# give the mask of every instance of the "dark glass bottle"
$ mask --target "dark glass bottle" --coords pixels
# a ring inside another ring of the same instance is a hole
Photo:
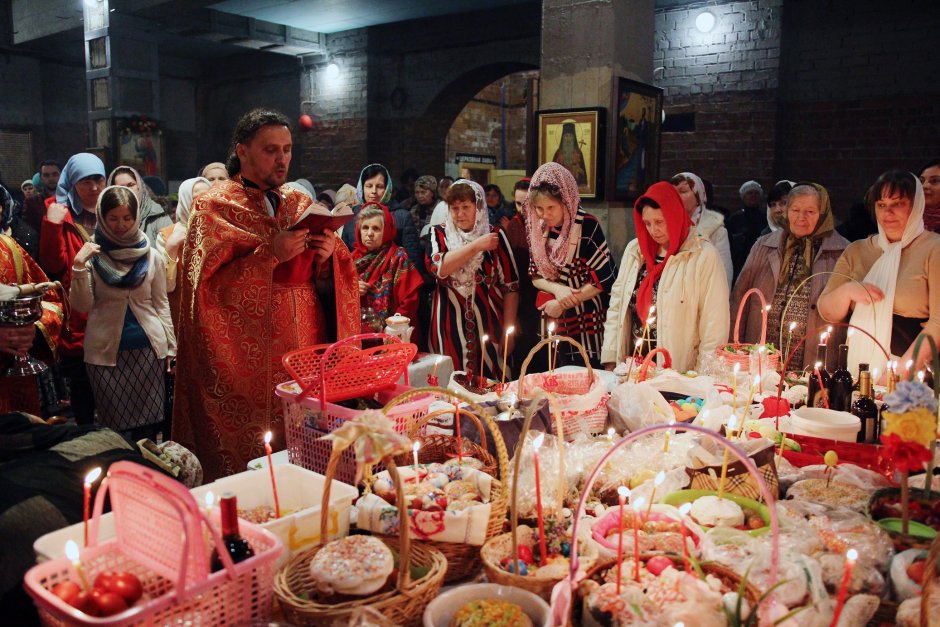
[[[818,360],[817,365],[810,374],[808,384],[808,389],[807,406],[812,407],[826,408],[829,406],[828,401],[828,389],[830,381],[830,376],[823,363]],[[825,348],[825,344],[819,344],[817,355],[824,355]]]
[[[860,389],[858,399],[853,403],[851,413],[860,419],[860,428],[857,438],[858,443],[876,443],[880,435],[880,418],[878,409],[872,397],[872,388],[871,373],[866,370],[860,373]]]
[[[233,562],[237,563],[253,556],[254,552],[249,543],[240,536],[238,524],[237,507],[237,500],[235,495],[229,491],[221,495],[220,506],[221,530],[224,544]],[[211,571],[215,572],[223,569],[223,563],[216,549],[213,549],[211,560]]]
[[[886,390],[885,397],[895,392],[896,388],[896,376],[892,370],[889,367],[886,372]],[[890,411],[890,407],[886,402],[882,402],[879,408],[879,434],[884,415],[884,413]]]
[[[852,375],[847,368],[848,346],[842,343],[839,347],[839,354],[838,367],[832,375],[829,384],[829,407],[834,410],[847,412],[851,410],[852,400],[852,393],[854,382]]]

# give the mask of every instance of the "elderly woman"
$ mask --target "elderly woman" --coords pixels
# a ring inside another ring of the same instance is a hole
[[[787,197],[794,185],[793,181],[784,180],[780,180],[768,192],[767,199],[766,226],[760,234],[765,235],[782,230],[785,227],[786,221]]]
[[[492,378],[499,378],[501,362],[497,346],[504,342],[504,329],[515,325],[518,305],[519,276],[507,238],[501,230],[490,227],[483,188],[475,182],[459,178],[447,191],[446,198],[449,210],[443,225],[433,227],[428,268],[438,280],[433,297],[429,342],[432,352],[451,356],[455,369],[475,374],[482,372]],[[487,334],[491,340],[484,344],[480,339]],[[512,352],[512,346],[501,346],[502,350]],[[485,354],[481,355],[481,347],[485,344]]]
[[[767,341],[778,345],[782,326],[787,333],[791,322],[797,322],[795,333],[797,338],[825,323],[815,305],[826,284],[828,275],[818,276],[798,290],[803,281],[814,274],[832,271],[848,242],[834,230],[834,220],[827,190],[823,186],[813,183],[800,183],[791,189],[786,198],[787,209],[782,229],[759,238],[752,249],[736,282],[731,297],[731,316],[735,316],[744,293],[753,288],[759,289],[771,307],[768,318]],[[760,341],[763,314],[759,301],[749,298],[743,311],[740,342],[755,343]],[[817,356],[817,343],[810,339],[797,349],[789,367],[797,369],[814,364],[821,356]],[[846,334],[839,332],[830,340],[836,343]],[[781,318],[786,307],[786,319]]]
[[[732,284],[733,267],[728,233],[724,225],[724,219],[721,214],[706,207],[707,195],[705,186],[701,178],[690,172],[681,172],[673,177],[671,181],[679,193],[683,204],[697,232],[708,240],[717,248],[724,266],[728,285]]]
[[[616,270],[601,227],[596,218],[581,209],[577,182],[569,170],[558,163],[548,162],[539,167],[534,174],[527,192],[525,205],[530,257],[529,273],[534,287],[544,293],[545,302],[536,301],[542,313],[542,334],[547,333],[547,325],[555,321],[557,334],[573,338],[582,344],[594,365],[600,366],[602,336],[610,291],[616,275]],[[560,364],[581,360],[578,351],[567,342],[559,351]]]
[[[438,195],[438,184],[436,178],[430,175],[422,175],[415,181],[414,203],[411,208],[411,215],[422,240],[430,235],[432,216],[438,213],[442,215],[447,211],[447,205]]]
[[[613,287],[604,333],[602,357],[605,368],[612,370],[616,364],[634,353],[645,354],[655,345],[669,350],[674,368],[680,372],[697,368],[701,356],[710,353],[727,339],[729,324],[727,307],[728,287],[718,250],[695,231],[680,197],[673,185],[667,182],[653,184],[634,206],[634,218],[637,237],[628,244],[622,260],[618,277]]]
[[[415,322],[419,298],[419,288],[422,284],[421,278],[405,251],[395,244],[395,224],[386,206],[377,203],[366,203],[358,215],[356,241],[352,255],[359,277],[360,306],[372,308],[382,320],[398,312]]]
[[[143,180],[137,170],[129,166],[122,165],[114,169],[110,174],[107,181],[108,186],[116,185],[129,188],[134,192],[138,199],[139,205],[140,228],[146,234],[151,246],[156,246],[158,233],[162,229],[173,224],[173,220],[155,200],[151,197]]]
[[[911,173],[900,170],[892,170],[882,174],[868,191],[865,202],[873,208],[879,234],[849,244],[836,264],[835,271],[818,302],[819,312],[828,321],[839,321],[849,318],[850,323],[871,332],[883,347],[900,360],[898,372],[903,379],[907,374],[907,361],[912,359],[914,370],[920,369],[929,357],[929,346],[923,342],[919,355],[913,355],[913,345],[918,335],[926,333],[940,344],[940,235],[925,230],[923,220],[925,201],[921,182]],[[856,332],[849,341],[849,367],[854,371],[861,361],[885,373],[885,358],[866,335]]]

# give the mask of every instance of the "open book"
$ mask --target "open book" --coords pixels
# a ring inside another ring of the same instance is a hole
[[[325,229],[335,231],[355,217],[350,206],[345,203],[338,204],[332,211],[314,201],[295,222],[291,225],[290,230],[305,228],[312,234],[320,234]]]

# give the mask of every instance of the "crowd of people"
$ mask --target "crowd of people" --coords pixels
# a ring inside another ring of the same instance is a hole
[[[740,185],[741,208],[726,212],[712,205],[709,183],[693,172],[682,172],[649,187],[632,208],[636,235],[617,264],[599,221],[581,206],[576,175],[557,162],[548,162],[514,185],[510,201],[497,185],[409,171],[395,181],[384,164],[367,164],[356,179],[334,190],[287,179],[293,141],[289,121],[277,111],[258,109],[245,114],[235,128],[227,163],[213,162],[179,185],[174,211],[155,185],[126,164],[108,172],[98,156],[79,152],[63,165],[42,160],[35,177],[11,192],[1,187],[0,280],[5,283],[61,282],[61,289],[46,293],[42,318],[33,328],[0,327],[0,349],[8,358],[29,353],[53,366],[39,379],[0,378],[0,411],[21,410],[45,416],[68,410],[79,424],[98,424],[135,437],[163,433],[196,452],[208,481],[244,469],[246,461],[264,453],[260,435],[270,429],[283,446],[280,403],[272,388],[287,378],[281,356],[302,346],[333,341],[366,330],[363,310],[380,320],[398,312],[412,320],[420,349],[450,357],[456,371],[497,380],[515,375],[529,349],[550,332],[576,339],[593,366],[609,368],[659,347],[667,349],[677,370],[693,370],[728,339],[741,305],[740,342],[758,343],[767,317],[766,340],[775,343],[792,327],[798,337],[830,322],[845,321],[866,329],[899,360],[900,375],[923,366],[928,353],[913,354],[914,339],[924,332],[940,343],[940,163],[934,160],[915,171],[889,170],[876,180],[865,196],[875,230],[865,234],[840,232],[826,187],[816,182],[782,180],[765,190],[756,180]],[[349,206],[355,217],[338,231],[311,232],[293,226],[311,203]],[[852,362],[875,355],[867,337],[857,333],[849,345]],[[792,367],[810,367],[819,357],[813,340],[798,348]],[[579,352],[567,343],[559,347],[556,365],[583,365]],[[757,299],[742,300],[752,287],[764,294],[766,309]]]

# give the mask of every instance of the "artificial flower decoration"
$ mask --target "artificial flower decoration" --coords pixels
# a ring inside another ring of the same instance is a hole
[[[885,457],[891,460],[897,471],[906,474],[923,470],[924,466],[931,458],[930,449],[915,442],[903,440],[901,436],[894,434],[884,434],[881,439],[885,449]]]
[[[371,472],[371,467],[386,457],[397,455],[411,451],[411,442],[406,435],[395,432],[387,416],[380,410],[366,410],[322,438],[333,441],[334,450],[344,450],[350,446],[354,448],[357,465],[356,483],[362,478],[365,471],[367,475]]]
[[[884,413],[885,425],[883,435],[896,435],[905,442],[913,442],[928,448],[936,436],[936,422],[937,402],[932,390],[923,383],[914,381],[903,381],[898,384],[896,391],[884,398],[890,410]]]

